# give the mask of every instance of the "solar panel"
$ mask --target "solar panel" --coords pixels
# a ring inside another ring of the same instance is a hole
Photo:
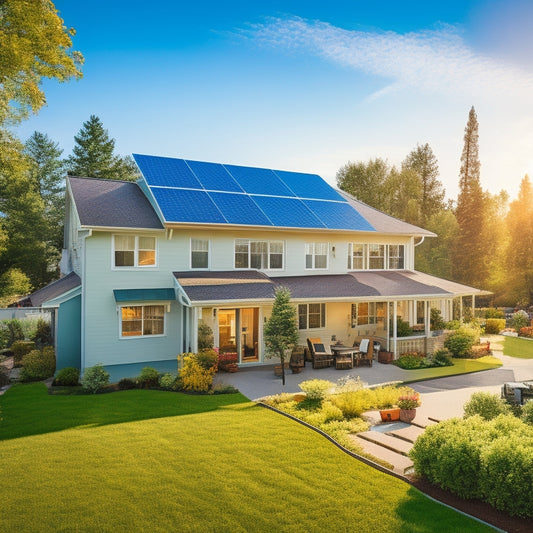
[[[314,228],[325,228],[325,226],[304,204],[301,200],[294,198],[287,198],[272,196],[252,196],[254,201],[269,218],[274,226],[283,227]]]
[[[293,197],[296,195],[285,186],[281,180],[275,175],[273,171],[269,169],[246,167],[231,165],[224,165],[225,167],[241,186],[244,191],[250,194],[261,194],[277,196],[288,196]]]
[[[234,192],[244,192],[243,190],[235,180],[221,164],[195,161],[185,161],[189,166],[202,185],[207,190]]]
[[[347,201],[319,176],[314,174],[308,174],[296,172],[283,171],[275,170],[274,172],[295,194],[298,198],[309,198],[325,200],[335,200],[345,202]]]
[[[314,200],[303,200],[303,203],[330,229],[356,230],[361,231],[375,231],[373,227],[351,206],[346,202],[333,202]]]
[[[205,191],[183,189],[163,188],[154,187],[151,190],[154,197],[159,206],[164,217],[167,222],[217,223],[225,223],[227,222],[213,201]]]
[[[264,226],[272,226],[271,222],[249,196],[245,194],[224,193],[218,192],[210,192],[209,194],[229,224],[257,225]]]
[[[184,160],[164,157],[146,156],[144,155],[132,154],[147,183],[150,187],[154,186],[175,187],[183,188],[202,189],[202,185],[194,175]]]

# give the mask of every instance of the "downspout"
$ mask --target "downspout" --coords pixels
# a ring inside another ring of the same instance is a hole
[[[81,335],[80,372],[80,376],[82,376],[85,368],[85,356],[86,348],[85,344],[86,334],[86,293],[87,289],[86,276],[86,239],[92,236],[92,229],[88,229],[81,237],[83,243],[82,250],[83,254],[82,271],[81,309]]]

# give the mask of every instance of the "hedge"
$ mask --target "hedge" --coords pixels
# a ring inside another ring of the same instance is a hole
[[[505,319],[491,318],[486,319],[485,332],[487,334],[498,334],[506,328],[506,323]]]

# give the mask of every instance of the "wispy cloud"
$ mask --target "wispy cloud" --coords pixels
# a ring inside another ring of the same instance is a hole
[[[369,32],[345,30],[320,21],[308,21],[297,17],[286,19],[276,18],[242,31],[242,34],[260,43],[278,48],[307,52],[372,75],[381,76],[389,83],[371,97],[379,97],[391,91],[405,89],[415,89],[434,94],[461,94],[474,97],[497,97],[517,95],[533,89],[533,74],[490,57],[479,54],[469,47],[456,29],[451,26],[444,26],[439,30],[431,30],[401,34],[393,32]]]

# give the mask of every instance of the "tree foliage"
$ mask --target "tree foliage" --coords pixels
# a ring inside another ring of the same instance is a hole
[[[91,115],[88,121],[84,122],[78,134],[74,137],[75,143],[72,154],[68,159],[68,174],[76,176],[135,181],[139,176],[138,171],[134,162],[130,157],[122,157],[115,154],[115,140],[110,137],[101,120],[96,115]]]
[[[296,319],[296,309],[291,305],[290,300],[291,294],[288,288],[277,288],[275,298],[271,315],[264,327],[264,338],[267,351],[267,357],[279,357],[281,361],[282,373],[282,382],[285,386],[285,380],[284,365],[287,352],[292,349],[297,342],[299,337]]]
[[[61,82],[82,76],[80,68],[83,62],[83,57],[79,52],[71,50],[72,43],[71,38],[75,33],[72,28],[68,29],[64,27],[63,21],[59,16],[53,3],[49,0],[2,0],[0,7],[0,125],[17,122],[28,117],[30,112],[36,113],[46,102],[44,92],[39,88],[43,78],[53,78]]]

